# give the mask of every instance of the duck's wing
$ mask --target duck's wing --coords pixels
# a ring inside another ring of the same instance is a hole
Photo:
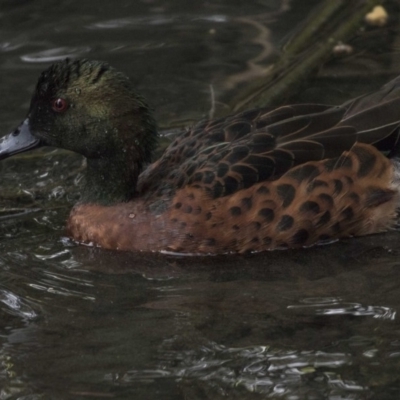
[[[398,141],[400,136],[398,128],[400,117],[400,75],[386,84],[378,91],[360,97],[347,102],[343,105],[347,110],[340,125],[352,125],[360,134],[358,140],[362,142],[371,143],[386,155],[390,157],[398,155],[399,149]]]
[[[178,164],[192,158],[204,150],[208,149],[213,146],[231,143],[232,144],[249,140],[249,135],[262,130],[271,125],[297,117],[312,114],[317,114],[329,110],[332,106],[317,104],[299,104],[297,105],[289,105],[276,108],[265,108],[248,110],[244,112],[226,117],[212,120],[205,120],[201,121],[181,135],[170,145],[164,154],[163,158]]]
[[[218,162],[217,158],[220,158],[221,151],[237,153],[242,146],[249,146],[254,133],[258,131],[261,133],[267,127],[276,123],[303,115],[316,114],[329,110],[332,106],[315,104],[301,104],[284,106],[277,108],[265,108],[249,110],[241,113],[218,119],[201,121],[186,131],[181,133],[170,145],[159,160],[152,164],[140,175],[137,188],[139,192],[167,191],[182,187],[188,182],[188,175],[192,175],[200,166],[204,167],[207,161]],[[274,150],[274,140],[267,135],[267,151]]]
[[[400,115],[400,96],[393,88],[386,85],[380,91],[346,103],[342,106],[306,105],[285,106],[275,110],[262,109],[249,111],[223,119],[199,123],[170,146],[162,158],[150,170],[142,183],[162,194],[188,185],[204,189],[213,198],[228,195],[259,182],[277,179],[292,168],[307,162],[339,157],[343,152],[350,149],[357,141],[372,144],[387,151],[395,148],[399,137]],[[399,83],[395,82],[396,90]]]

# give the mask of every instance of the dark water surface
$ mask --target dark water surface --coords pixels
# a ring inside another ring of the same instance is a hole
[[[62,238],[64,221],[78,193],[83,160],[67,152],[50,150],[28,153],[0,163],[0,399],[228,399],[259,399],[267,397],[289,399],[400,399],[400,252],[398,231],[299,251],[273,252],[260,255],[198,258],[119,253],[75,245]],[[218,101],[221,95],[236,90],[277,56],[289,33],[303,21],[318,1],[282,0],[188,2],[181,0],[92,1],[0,0],[0,131],[6,133],[24,117],[38,73],[56,59],[81,56],[106,60],[130,75],[155,108],[162,127],[181,126],[209,115],[213,108],[212,93]],[[394,48],[386,50],[376,45],[330,63],[297,99],[345,98],[371,89],[400,70],[393,57],[400,47],[393,38]],[[389,30],[378,31],[379,38]]]

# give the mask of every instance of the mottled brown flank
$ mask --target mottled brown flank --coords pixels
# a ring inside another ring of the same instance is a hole
[[[347,196],[353,203],[357,203],[357,205],[360,201],[360,195],[356,194],[358,193],[352,192],[350,192],[346,194],[346,198]]]
[[[331,214],[329,210],[327,210],[320,216],[316,223],[316,228],[320,227],[325,225],[331,221]]]
[[[269,208],[263,208],[258,211],[258,216],[262,217],[263,221],[264,222],[268,222],[266,223],[273,221],[275,217],[275,213],[273,209]]]
[[[334,184],[334,189],[335,187],[334,194],[338,195],[339,194],[340,194],[343,188],[343,184],[341,180],[339,179],[335,179],[333,180]]]
[[[287,176],[299,182],[299,183],[303,181],[305,179],[312,179],[320,173],[319,169],[316,165],[310,164],[309,164],[288,172]],[[315,185],[317,185],[317,182],[321,182],[316,179],[311,182]]]
[[[253,202],[251,197],[246,197],[241,200],[241,206],[245,209],[243,210],[249,211],[252,207]]]
[[[362,166],[356,154],[351,151],[346,154],[346,160],[351,160],[352,170],[348,162],[342,167],[326,171],[325,162],[311,162],[314,179],[326,183],[313,185],[306,176],[300,181],[295,170],[275,181],[269,182],[267,191],[264,183],[257,184],[232,195],[215,199],[205,195],[201,188],[177,190],[168,211],[160,215],[151,215],[145,202],[131,206],[130,213],[138,216],[130,220],[124,205],[108,207],[106,213],[101,206],[89,205],[77,206],[72,213],[69,223],[69,232],[78,240],[83,242],[94,241],[107,248],[132,249],[133,244],[143,250],[163,250],[199,253],[238,252],[259,251],[267,249],[304,246],[322,240],[364,234],[384,230],[391,223],[395,210],[397,194],[389,188],[393,173],[390,162],[370,145],[358,144],[353,148],[363,147],[363,151],[373,152],[375,163],[367,177],[349,180],[350,175],[355,177]],[[85,224],[88,214],[97,221],[96,229],[92,226],[90,239]],[[288,188],[289,196],[295,193],[289,204],[285,203],[285,194],[283,188]],[[115,227],[117,222],[123,224],[118,231]],[[109,222],[110,212],[113,216],[113,224]],[[382,164],[387,166],[382,176]],[[339,165],[338,158],[334,164]]]
[[[322,193],[318,194],[318,200],[319,200],[324,203],[325,203],[327,207],[333,207],[334,205],[334,201],[332,196],[326,193]]]
[[[280,198],[282,202],[282,206],[285,208],[289,206],[291,204],[295,197],[296,191],[293,185],[287,184],[282,184],[277,186],[277,193]]]
[[[241,209],[240,207],[235,206],[230,208],[230,212],[231,216],[232,216],[236,217],[241,215],[242,214]]]
[[[314,201],[310,201],[308,200],[301,204],[299,211],[302,213],[307,213],[309,212],[313,214],[319,214],[320,212],[320,207],[318,203]]]
[[[308,231],[305,229],[300,229],[291,237],[290,241],[292,245],[303,245],[307,242],[309,235]]]
[[[353,207],[347,206],[342,212],[343,219],[347,220],[351,220],[354,216],[354,212],[352,208]]]
[[[311,181],[307,188],[307,191],[310,192],[314,191],[316,188],[321,187],[329,187],[328,183],[324,181],[317,179],[313,179],[315,180]]]
[[[193,207],[190,205],[186,205],[183,207],[183,211],[186,213],[191,214],[193,210]]]
[[[260,194],[269,194],[270,192],[270,191],[266,186],[262,185],[257,189],[257,193]]]
[[[276,227],[277,231],[283,232],[287,231],[292,227],[294,223],[294,219],[292,216],[288,215],[283,215],[280,219]]]

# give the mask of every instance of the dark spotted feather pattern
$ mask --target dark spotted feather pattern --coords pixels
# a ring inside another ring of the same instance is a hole
[[[316,161],[339,156],[344,151],[348,150],[357,142],[371,144],[384,151],[386,146],[392,151],[399,138],[400,111],[400,98],[388,99],[380,98],[381,104],[374,104],[374,94],[337,107],[307,104],[286,106],[273,110],[265,109],[249,111],[223,119],[201,122],[176,139],[169,147],[161,159],[152,165],[141,177],[139,183],[139,190],[155,192],[161,195],[173,192],[186,186],[203,189],[210,197],[215,198],[229,195],[263,181],[271,181],[279,178],[290,169],[308,161]],[[368,99],[370,106],[365,105]]]
[[[268,184],[260,183],[245,191],[239,191],[235,195],[205,202],[203,207],[196,206],[202,196],[198,189],[178,191],[170,216],[172,222],[185,232],[190,226],[191,232],[173,251],[182,251],[196,248],[202,252],[213,253],[214,246],[226,252],[260,251],[266,248],[283,248],[304,246],[320,241],[331,240],[339,236],[350,236],[380,231],[386,227],[394,217],[393,203],[397,197],[397,191],[385,187],[392,178],[390,161],[384,157],[373,147],[363,144],[358,144],[340,157],[322,162],[309,162],[290,170],[279,179]],[[198,231],[193,229],[197,220],[206,225],[206,229],[202,226]],[[384,211],[378,208],[385,204]],[[180,225],[185,220],[185,226]]]

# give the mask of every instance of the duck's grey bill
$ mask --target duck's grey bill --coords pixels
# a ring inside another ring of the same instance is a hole
[[[24,152],[40,146],[40,139],[33,136],[30,130],[29,126],[29,122],[28,117],[12,132],[5,136],[0,139],[0,159],[4,159],[18,153]]]

